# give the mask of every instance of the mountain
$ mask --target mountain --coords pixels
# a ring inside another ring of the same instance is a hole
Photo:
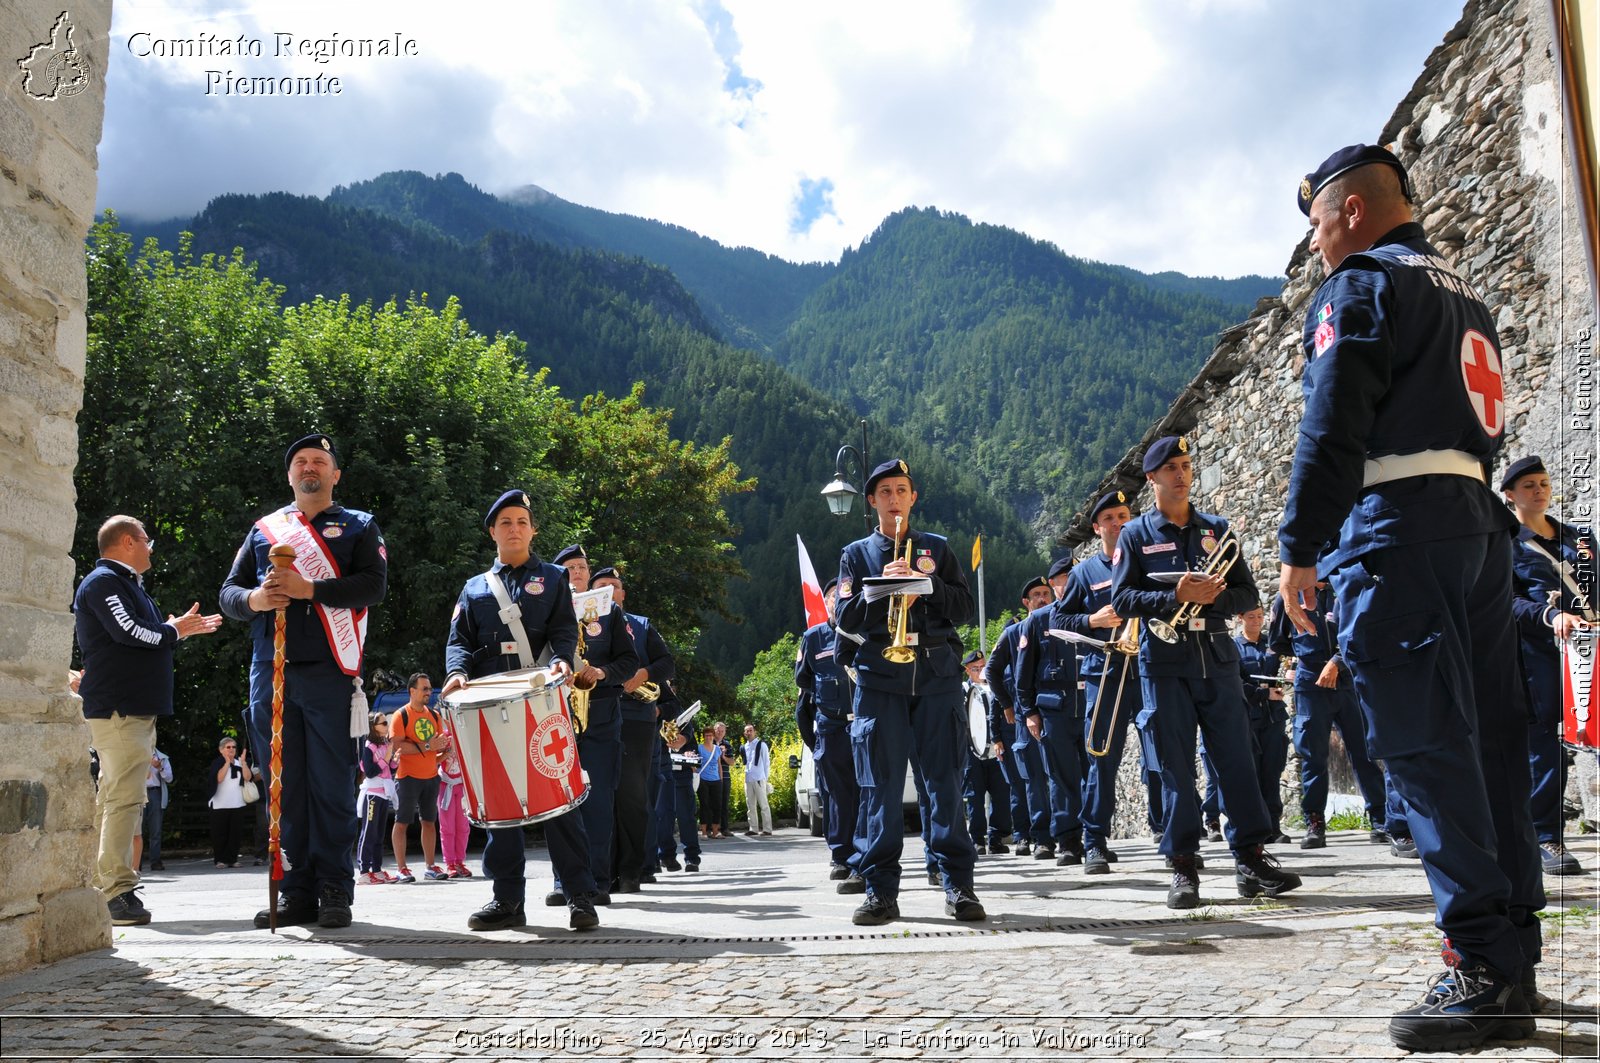
[[[935,209],[908,209],[891,216],[859,247],[845,252],[835,273],[811,295],[771,353],[798,376],[969,467],[1043,539],[1051,536],[1149,424],[1158,418],[1210,353],[1216,334],[1245,315],[1252,301],[1274,284],[1265,278],[1226,281],[1147,274],[1070,257],[1052,244]]]
[[[465,212],[438,212],[436,222],[405,221],[324,199],[272,194],[220,196],[188,224],[195,255],[243,249],[265,277],[286,287],[286,303],[347,293],[357,302],[427,292],[437,304],[455,294],[467,321],[480,332],[513,332],[526,343],[531,367],[550,367],[550,381],[569,394],[625,394],[635,379],[647,382],[647,402],[674,409],[673,434],[711,444],[729,435],[742,472],[760,479],[757,491],[729,499],[728,511],[742,529],[735,546],[750,577],[729,586],[729,611],[743,622],[708,617],[696,652],[729,676],[743,675],[753,658],[801,621],[794,541],[802,534],[821,573],[829,574],[844,543],[863,534],[861,516],[842,521],[828,515],[818,491],[832,475],[835,449],[860,438],[855,413],[754,352],[725,344],[693,295],[666,268],[636,258],[567,246],[495,228],[474,239]],[[1016,587],[1043,566],[1026,530],[970,473],[904,433],[873,428],[873,460],[902,455],[917,472],[923,526],[951,534],[959,553],[969,548],[973,534],[983,532],[991,587]]]

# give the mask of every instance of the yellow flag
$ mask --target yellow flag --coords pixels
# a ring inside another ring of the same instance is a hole
[[[971,567],[976,571],[982,563],[982,545],[981,534],[975,538],[972,550],[971,561]]]

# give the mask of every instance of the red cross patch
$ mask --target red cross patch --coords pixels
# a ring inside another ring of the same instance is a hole
[[[1463,336],[1460,351],[1462,377],[1468,400],[1485,432],[1493,438],[1503,431],[1505,414],[1504,405],[1502,367],[1499,355],[1492,342],[1481,332],[1469,329]]]

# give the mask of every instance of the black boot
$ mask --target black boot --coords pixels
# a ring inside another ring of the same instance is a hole
[[[1236,885],[1240,896],[1248,898],[1263,894],[1273,898],[1298,887],[1303,883],[1298,875],[1282,869],[1277,860],[1258,845],[1235,853]]]
[[[1451,1051],[1474,1047],[1492,1039],[1522,1040],[1535,1036],[1536,1025],[1520,986],[1481,964],[1470,968],[1456,968],[1434,986],[1435,991],[1448,986],[1441,997],[1397,1014],[1390,1021],[1389,1034],[1396,1046],[1409,1051]]]

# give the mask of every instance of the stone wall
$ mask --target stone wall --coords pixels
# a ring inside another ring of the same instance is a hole
[[[69,555],[76,520],[73,478],[86,348],[84,238],[93,215],[111,4],[86,4],[63,15],[62,5],[38,0],[0,0],[0,233],[0,747],[0,974],[110,944],[110,925],[105,903],[89,883],[93,860],[92,791],[87,769],[88,730],[65,686],[72,636],[73,561]]]
[[[1579,523],[1596,524],[1594,381],[1595,315],[1565,138],[1548,5],[1542,0],[1469,0],[1460,21],[1428,59],[1418,80],[1385,127],[1368,139],[1392,147],[1407,165],[1417,196],[1416,215],[1442,253],[1483,296],[1494,314],[1501,341],[1507,409],[1506,441],[1497,473],[1517,455],[1541,453],[1551,471],[1558,499],[1553,510]],[[1300,335],[1309,300],[1322,280],[1321,264],[1302,241],[1291,254],[1281,295],[1261,300],[1248,320],[1222,334],[1210,359],[1165,416],[1106,478],[1094,496],[1116,487],[1138,494],[1136,511],[1151,505],[1139,462],[1146,443],[1163,435],[1188,434],[1195,448],[1198,507],[1232,519],[1266,601],[1277,584],[1276,529],[1280,523],[1302,403]],[[1126,803],[1117,834],[1143,834],[1143,801],[1134,765],[1134,751],[1118,777]],[[1080,512],[1062,542],[1081,545],[1091,534]],[[1295,172],[1306,172],[1341,144],[1330,143],[1316,158],[1303,159]],[[1281,209],[1293,210],[1293,189],[1285,187]]]

